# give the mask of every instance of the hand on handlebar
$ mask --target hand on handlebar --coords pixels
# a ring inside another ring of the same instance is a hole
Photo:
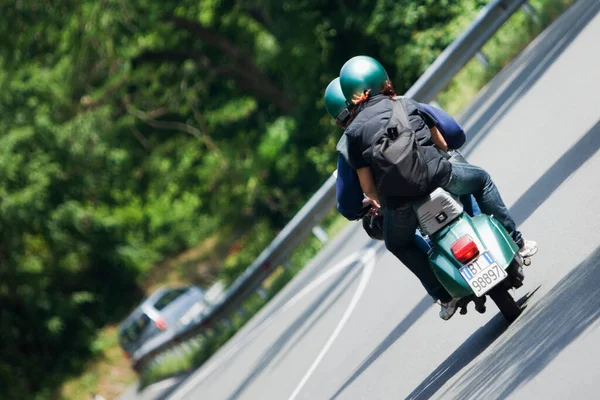
[[[362,201],[363,209],[368,207],[368,210],[365,215],[370,216],[377,216],[381,215],[381,207],[379,203],[375,200],[372,199],[368,197],[365,197]]]

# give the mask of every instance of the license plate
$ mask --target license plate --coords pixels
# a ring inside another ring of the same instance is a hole
[[[485,252],[468,265],[460,269],[461,274],[467,282],[477,297],[484,295],[488,291],[507,277],[506,271],[498,265],[489,252]]]

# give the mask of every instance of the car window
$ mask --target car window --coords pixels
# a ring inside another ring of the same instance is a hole
[[[186,292],[189,288],[181,288],[179,289],[174,289],[167,292],[157,300],[154,304],[154,308],[160,311],[166,307],[180,296]]]
[[[146,314],[142,314],[141,316],[137,318],[122,331],[121,337],[121,341],[122,345],[126,345],[133,342],[137,341],[140,336],[144,330],[150,322],[150,318]]]

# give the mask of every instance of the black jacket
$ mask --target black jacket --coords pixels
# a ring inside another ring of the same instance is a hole
[[[381,128],[387,124],[392,112],[392,100],[383,95],[376,95],[359,106],[358,114],[344,133],[347,143],[348,162],[352,168],[357,169],[370,166],[365,154],[369,154],[373,141],[374,136]],[[436,119],[428,113],[414,100],[405,98],[409,120],[419,142],[423,146],[433,146],[430,128],[437,125]],[[436,168],[430,178],[434,184],[432,190],[447,183],[450,177],[451,169],[450,163],[441,155],[435,161]],[[379,199],[390,207],[396,207],[418,199],[416,198]]]

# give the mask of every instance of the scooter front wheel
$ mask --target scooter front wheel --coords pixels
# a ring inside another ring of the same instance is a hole
[[[522,311],[521,309],[509,292],[507,288],[502,285],[498,285],[488,292],[488,294],[498,307],[505,318],[511,324],[520,315]]]

